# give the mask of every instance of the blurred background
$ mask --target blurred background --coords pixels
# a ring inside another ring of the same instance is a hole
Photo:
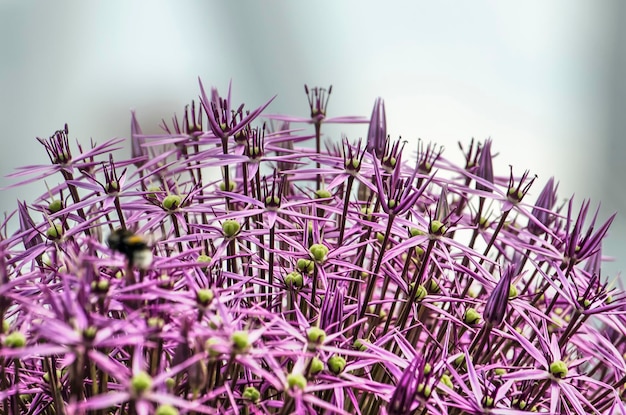
[[[46,154],[34,137],[47,137],[68,122],[71,137],[87,144],[91,138],[101,143],[114,136],[128,137],[130,110],[134,108],[145,132],[157,132],[161,118],[168,120],[199,94],[197,77],[225,92],[232,78],[235,102],[246,102],[248,108],[257,106],[278,93],[268,112],[309,116],[303,85],[334,86],[328,115],[369,115],[376,96],[385,98],[389,133],[415,142],[419,138],[446,146],[445,157],[461,160],[457,142],[493,138],[497,173],[506,174],[510,163],[518,173],[529,168],[539,179],[527,201],[534,201],[545,181],[553,175],[560,182],[559,197],[575,195],[578,206],[585,197],[602,202],[601,221],[615,211],[620,212],[605,244],[603,254],[618,258],[603,267],[603,274],[615,275],[626,268],[626,164],[621,160],[626,154],[626,83],[626,3],[615,0],[598,2],[567,0],[511,2],[489,1],[457,2],[358,0],[301,2],[108,0],[91,2],[0,0],[0,188],[15,182],[4,177],[21,165],[49,163]],[[0,213],[14,210],[16,198],[29,200],[46,190],[42,182],[24,188],[2,190]],[[366,126],[326,130],[338,138],[342,131],[352,138],[366,135]]]

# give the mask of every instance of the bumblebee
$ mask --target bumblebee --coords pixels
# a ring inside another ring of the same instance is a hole
[[[135,266],[140,269],[147,269],[152,262],[153,257],[151,249],[147,241],[141,236],[136,234],[129,230],[120,228],[112,232],[107,239],[107,243],[110,248],[125,255],[128,261],[129,266],[131,267]]]

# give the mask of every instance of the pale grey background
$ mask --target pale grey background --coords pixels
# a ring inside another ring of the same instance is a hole
[[[626,213],[625,170],[622,158],[626,151],[625,90],[626,23],[624,2],[567,0],[511,2],[487,1],[314,1],[126,1],[60,2],[0,0],[0,175],[6,175],[21,165],[47,162],[47,157],[33,137],[46,137],[68,121],[72,138],[104,140],[129,134],[129,110],[134,107],[145,130],[155,131],[160,117],[169,117],[198,95],[197,77],[224,90],[232,78],[236,98],[253,106],[278,93],[271,111],[308,115],[302,84],[334,85],[330,115],[369,115],[376,95],[386,99],[389,132],[413,140],[419,137],[446,145],[448,158],[457,154],[456,142],[493,137],[498,172],[506,172],[508,164],[538,174],[541,186],[553,174],[559,181],[562,198],[575,192],[578,202],[587,196],[603,203],[603,219],[616,210]],[[607,274],[624,269],[625,223],[624,214],[620,215],[603,252],[623,258],[603,268]],[[30,197],[23,189],[2,191],[0,212],[12,210],[16,199]],[[40,195],[43,184],[27,189]],[[362,130],[347,130],[352,135],[366,134]],[[0,187],[11,183],[2,177]]]

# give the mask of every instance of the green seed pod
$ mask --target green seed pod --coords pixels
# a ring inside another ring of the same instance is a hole
[[[517,297],[518,293],[518,291],[516,287],[512,284],[511,284],[509,288],[509,299],[512,299]]]
[[[523,410],[527,407],[527,403],[525,400],[515,399],[513,400],[512,401],[512,407],[516,407],[522,410]]]
[[[312,259],[317,263],[322,263],[327,259],[327,255],[329,251],[329,250],[325,245],[321,244],[314,244],[309,248],[309,253]]]
[[[314,376],[321,372],[324,368],[324,364],[318,357],[313,357],[310,364],[309,374]]]
[[[425,376],[427,376],[431,373],[432,369],[432,367],[430,363],[426,362],[424,366],[423,372]]]
[[[139,396],[148,391],[152,386],[152,379],[148,373],[141,371],[132,377],[130,382],[131,390],[131,394],[134,396]]]
[[[482,403],[482,405],[486,408],[493,408],[494,406],[494,401],[493,397],[485,395],[483,398]]]
[[[390,156],[386,156],[382,159],[381,163],[386,170],[386,171],[390,173],[395,167],[397,163],[397,159],[394,157]]]
[[[309,274],[313,272],[314,271],[314,267],[315,265],[313,261],[305,259],[298,259],[296,266],[297,270],[303,273]]]
[[[168,404],[164,404],[160,405],[156,408],[155,415],[178,415],[179,411],[174,407]]]
[[[239,232],[241,227],[239,223],[235,220],[226,220],[222,225],[222,229],[223,233],[226,238],[232,238],[236,236]]]
[[[92,282],[90,286],[93,293],[99,296],[102,296],[107,294],[110,287],[110,284],[108,280],[102,279],[97,281],[92,281]]]
[[[337,355],[333,355],[328,359],[327,364],[328,368],[330,372],[336,375],[338,375],[344,371],[346,364],[346,360],[342,357]]]
[[[274,196],[270,195],[266,197],[265,202],[265,206],[269,208],[270,207],[279,207],[281,202],[280,198],[278,196]]]
[[[315,327],[310,327],[307,331],[308,346],[310,350],[314,350],[315,348],[323,343],[326,337],[326,333],[323,329],[313,326]]]
[[[214,294],[212,290],[208,289],[200,289],[196,291],[196,300],[197,302],[201,307],[205,307],[209,305],[209,303],[213,300],[214,296]]]
[[[166,210],[171,211],[176,210],[181,205],[182,201],[182,200],[181,196],[177,195],[169,195],[164,198],[164,199],[162,203],[162,207]]]
[[[568,372],[568,368],[566,363],[561,360],[557,360],[557,361],[552,362],[549,367],[549,370],[550,374],[556,378],[562,379],[566,376]]]
[[[410,237],[421,236],[426,234],[425,232],[417,228],[410,228],[409,231],[409,235]]]
[[[443,223],[437,220],[433,220],[430,225],[430,234],[439,236],[445,234],[446,230],[447,230]]]
[[[152,200],[156,200],[157,196],[158,193],[161,192],[161,188],[157,186],[152,186],[147,189],[146,198]]]
[[[494,371],[496,375],[501,376],[506,374],[507,373],[506,369],[502,368],[498,368]]]
[[[447,386],[448,388],[453,389],[454,387],[454,386],[449,375],[445,374],[443,374],[440,379],[440,383],[441,383]]]
[[[418,385],[417,392],[427,399],[429,398],[432,392],[431,386],[423,383],[422,383]]]
[[[212,259],[210,256],[204,254],[200,254],[197,258],[197,260],[196,261],[200,263],[210,263]]]
[[[18,348],[23,348],[26,344],[26,338],[24,334],[18,331],[14,331],[5,337],[4,344],[6,347],[15,349]]]
[[[359,171],[361,166],[361,162],[359,159],[353,158],[345,161],[344,166],[346,170],[353,172],[357,172]]]
[[[479,312],[473,308],[468,308],[465,312],[464,317],[463,319],[465,324],[470,325],[474,325],[478,323],[479,323],[481,316]]]
[[[509,188],[507,193],[510,200],[514,202],[520,202],[523,198],[524,194],[522,191],[515,188]]]
[[[45,372],[42,377],[42,378],[44,382],[49,384],[51,380],[51,377],[49,372]],[[54,371],[56,372],[55,373],[57,380],[60,380],[62,376],[62,371],[58,369]]]
[[[159,330],[163,328],[165,324],[165,322],[162,318],[158,317],[150,317],[147,321],[147,323],[148,327]]]
[[[415,302],[418,302],[422,300],[426,297],[428,293],[426,289],[423,285],[420,284],[417,289],[414,299]],[[409,292],[411,292],[414,288],[415,283],[411,283],[410,285],[409,283]]]
[[[359,351],[363,351],[367,350],[367,347],[365,343],[369,343],[369,341],[365,339],[361,338],[354,340],[353,347],[354,349]]]
[[[361,213],[364,219],[368,221],[372,221],[374,220],[374,216],[373,215],[374,209],[371,207],[364,207],[361,209]]]
[[[56,213],[63,209],[63,204],[61,200],[55,199],[48,205],[48,211],[52,214]]]
[[[94,340],[96,336],[97,332],[97,327],[93,326],[88,326],[88,327],[84,329],[82,335],[83,339],[89,342]]]
[[[175,282],[173,278],[166,274],[161,274],[157,279],[157,285],[159,288],[168,290],[173,288],[174,286],[174,282]]]
[[[479,226],[481,229],[485,229],[489,227],[490,224],[487,218],[485,217],[481,217],[479,220]]]
[[[219,350],[219,346],[221,342],[218,338],[212,337],[208,339],[207,339],[205,343],[205,349],[209,354],[209,356],[214,358],[219,356],[222,354]]]
[[[455,359],[454,364],[457,368],[466,368],[465,354],[461,354]]]
[[[235,184],[233,180],[229,181],[229,190],[227,191],[232,192],[235,188]],[[222,191],[224,191],[226,190],[226,186],[225,182],[222,181],[219,185],[219,189]]]
[[[243,399],[249,400],[250,401],[256,404],[260,401],[261,395],[258,389],[253,386],[247,386],[242,394]]]
[[[285,276],[284,278],[284,282],[287,287],[295,289],[301,288],[304,284],[303,276],[298,272],[297,271],[293,271]]]
[[[376,234],[376,238],[379,243],[382,244],[384,240],[384,234],[380,232],[377,232]]]
[[[47,232],[46,230],[46,235],[49,240],[53,240],[53,241],[61,239],[61,238],[63,234],[63,228],[61,224],[55,224],[48,228]]]
[[[243,330],[234,332],[231,336],[231,340],[233,344],[233,348],[235,352],[239,353],[247,351],[250,346],[248,332]]]
[[[301,374],[297,373],[292,373],[287,376],[287,385],[289,389],[298,389],[303,390],[305,389],[307,385],[307,381],[305,377]]]
[[[331,192],[326,189],[320,189],[316,191],[315,190],[315,194],[316,198],[320,199],[324,199],[331,198],[332,196]]]
[[[431,278],[429,286],[429,293],[436,293],[440,292],[440,287],[437,281]]]
[[[1,327],[2,329],[2,333],[8,333],[8,332],[10,328],[10,324],[6,319],[5,321],[3,318]]]

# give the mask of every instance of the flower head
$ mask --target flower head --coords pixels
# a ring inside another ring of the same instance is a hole
[[[302,130],[259,122],[267,103],[250,112],[232,102],[212,88],[208,95],[200,84],[201,106],[192,103],[180,118],[162,124],[163,135],[145,135],[131,112],[132,158],[111,155],[121,138],[83,149],[80,141],[70,150],[67,127],[40,141],[51,159],[49,165],[24,167],[12,177],[28,176],[26,182],[47,179],[41,196],[21,202],[0,224],[0,400],[6,413],[115,413],[120,415],[158,413],[341,414],[514,414],[531,411],[542,413],[608,414],[620,407],[626,376],[626,341],[626,296],[619,284],[601,273],[602,243],[614,216],[601,223],[599,211],[590,217],[588,200],[576,212],[572,200],[557,209],[554,180],[550,179],[534,205],[522,203],[534,179],[528,175],[502,177],[492,170],[491,152],[497,141],[487,140],[480,149],[472,141],[461,166],[444,156],[442,147],[420,141],[412,161],[402,140],[387,139],[384,101],[377,98],[369,125],[368,140],[326,139],[320,131],[327,122],[364,122],[361,117],[331,117],[328,110],[329,89],[306,87],[309,117],[272,116],[268,117],[308,123]]]

